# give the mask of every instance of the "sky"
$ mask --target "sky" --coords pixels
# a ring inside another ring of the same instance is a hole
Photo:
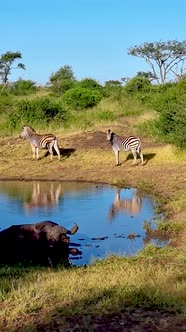
[[[15,65],[21,62],[25,64],[26,70],[16,69],[12,70],[9,80],[14,81],[20,78],[33,81],[40,85],[44,85],[48,82],[51,75],[66,65],[70,65],[77,80],[92,78],[102,84],[109,80],[119,80],[124,77],[132,78],[140,71],[149,71],[150,67],[146,64],[144,60],[134,56],[128,55],[129,48],[149,42],[155,42],[173,40],[182,41],[186,40],[186,0],[156,0],[152,1],[142,0],[52,0],[32,0],[28,1],[22,0],[7,0],[0,3],[0,29],[1,33],[0,44],[0,55],[10,51],[14,52],[19,51],[22,55],[21,61],[16,61]]]

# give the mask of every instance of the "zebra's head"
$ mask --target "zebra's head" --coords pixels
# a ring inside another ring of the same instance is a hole
[[[108,141],[112,142],[114,133],[109,129],[107,131],[107,141]]]
[[[31,127],[27,125],[24,125],[21,132],[19,136],[21,138],[26,138],[30,135],[28,134],[36,133],[36,131]]]

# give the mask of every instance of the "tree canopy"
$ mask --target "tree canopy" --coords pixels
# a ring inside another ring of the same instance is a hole
[[[139,57],[144,59],[151,68],[152,72],[152,76],[154,80],[156,80],[158,84],[163,83],[167,80],[169,74],[173,74],[177,79],[181,79],[183,77],[185,69],[184,66],[184,62],[186,58],[186,41],[180,42],[173,40],[172,41],[162,42],[149,42],[151,43],[146,42],[141,45],[132,47],[128,50],[128,54]]]
[[[49,79],[52,91],[58,96],[62,94],[66,91],[73,87],[73,86],[75,82],[75,77],[71,66],[67,65],[62,66],[57,72],[53,73]]]
[[[21,69],[25,70],[25,65],[22,63],[18,63],[16,67],[13,66],[16,60],[21,59],[22,59],[22,55],[21,52],[14,52],[8,51],[0,56],[0,79],[1,79],[3,84],[5,84],[8,82],[8,78],[11,73],[12,69]]]

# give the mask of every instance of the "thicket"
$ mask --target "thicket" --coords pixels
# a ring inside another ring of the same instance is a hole
[[[104,89],[102,85],[101,85],[95,80],[90,78],[86,78],[84,79],[80,80],[82,81],[77,81],[76,84],[76,88],[85,88],[91,90],[96,90],[102,93],[102,94],[104,93]]]
[[[63,103],[68,107],[75,110],[79,110],[84,109],[91,108],[97,105],[102,98],[102,93],[94,89],[90,89],[78,87],[76,87],[65,92],[62,98]]]
[[[10,112],[13,108],[14,104],[14,99],[13,97],[6,94],[2,94],[4,95],[0,95],[0,114],[2,115],[6,115],[6,112],[7,114],[10,109]]]
[[[166,142],[174,144],[182,148],[186,148],[186,81],[182,81],[177,84],[173,85],[168,88],[164,88],[165,90],[163,94],[162,92],[154,103],[154,107],[159,113],[159,118],[154,125],[159,132],[159,136],[162,136]]]
[[[48,95],[45,97],[36,97],[34,93],[30,98],[25,97],[20,98],[9,92],[9,94],[1,85],[0,100],[0,112],[1,116],[0,125],[1,132],[7,132],[12,133],[17,130],[24,124],[29,124],[37,128],[51,125],[55,128],[64,127],[76,127],[85,128],[101,121],[111,122],[116,121],[120,122],[122,117],[126,115],[136,116],[146,108],[154,110],[159,114],[156,119],[144,123],[137,128],[144,134],[158,137],[158,139],[174,144],[182,148],[186,148],[186,80],[154,86],[148,78],[138,77],[132,79],[124,86],[104,87],[94,80],[88,78],[76,83],[74,87],[66,91],[62,96],[58,97]],[[29,85],[23,81],[19,81],[16,85],[19,91],[23,91],[27,85],[29,91],[33,84]]]
[[[147,132],[149,134],[157,136],[166,142],[174,144],[181,148],[186,148],[186,80],[182,80],[176,83],[168,83],[160,85],[152,85],[149,79],[139,77],[135,77],[135,78],[129,81],[124,88],[125,92],[130,96],[141,101],[142,105],[146,105],[151,106],[154,110],[158,112],[158,119],[147,122],[141,126],[141,130]]]
[[[142,76],[136,76],[127,82],[124,88],[125,91],[129,94],[134,94],[144,92],[149,92],[151,87],[151,83],[149,79]]]
[[[13,130],[19,128],[23,124],[37,125],[40,122],[42,122],[42,125],[46,125],[57,117],[62,121],[64,121],[66,117],[66,111],[63,109],[62,104],[58,99],[54,98],[45,98],[36,98],[32,100],[23,100],[17,101],[16,105],[16,109],[9,114],[7,121],[9,129]]]
[[[36,83],[30,80],[26,80],[20,79],[19,80],[9,85],[8,85],[7,89],[9,93],[12,93],[13,95],[22,96],[28,95],[36,92],[37,90]]]

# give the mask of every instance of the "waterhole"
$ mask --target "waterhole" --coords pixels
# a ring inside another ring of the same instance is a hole
[[[71,242],[71,246],[77,247],[82,253],[75,256],[70,255],[69,260],[74,265],[79,265],[90,264],[96,259],[102,259],[107,257],[112,254],[120,256],[129,256],[137,254],[147,243],[152,242],[157,245],[162,246],[166,245],[168,241],[157,239],[148,238],[145,225],[150,224],[152,228],[156,226],[156,221],[161,216],[156,214],[157,207],[155,202],[149,197],[141,194],[134,188],[118,188],[107,185],[100,185],[88,183],[31,181],[0,181],[0,231],[4,230],[12,225],[29,224],[47,220],[53,221],[70,230],[75,222],[80,229],[75,234],[70,236]]]

